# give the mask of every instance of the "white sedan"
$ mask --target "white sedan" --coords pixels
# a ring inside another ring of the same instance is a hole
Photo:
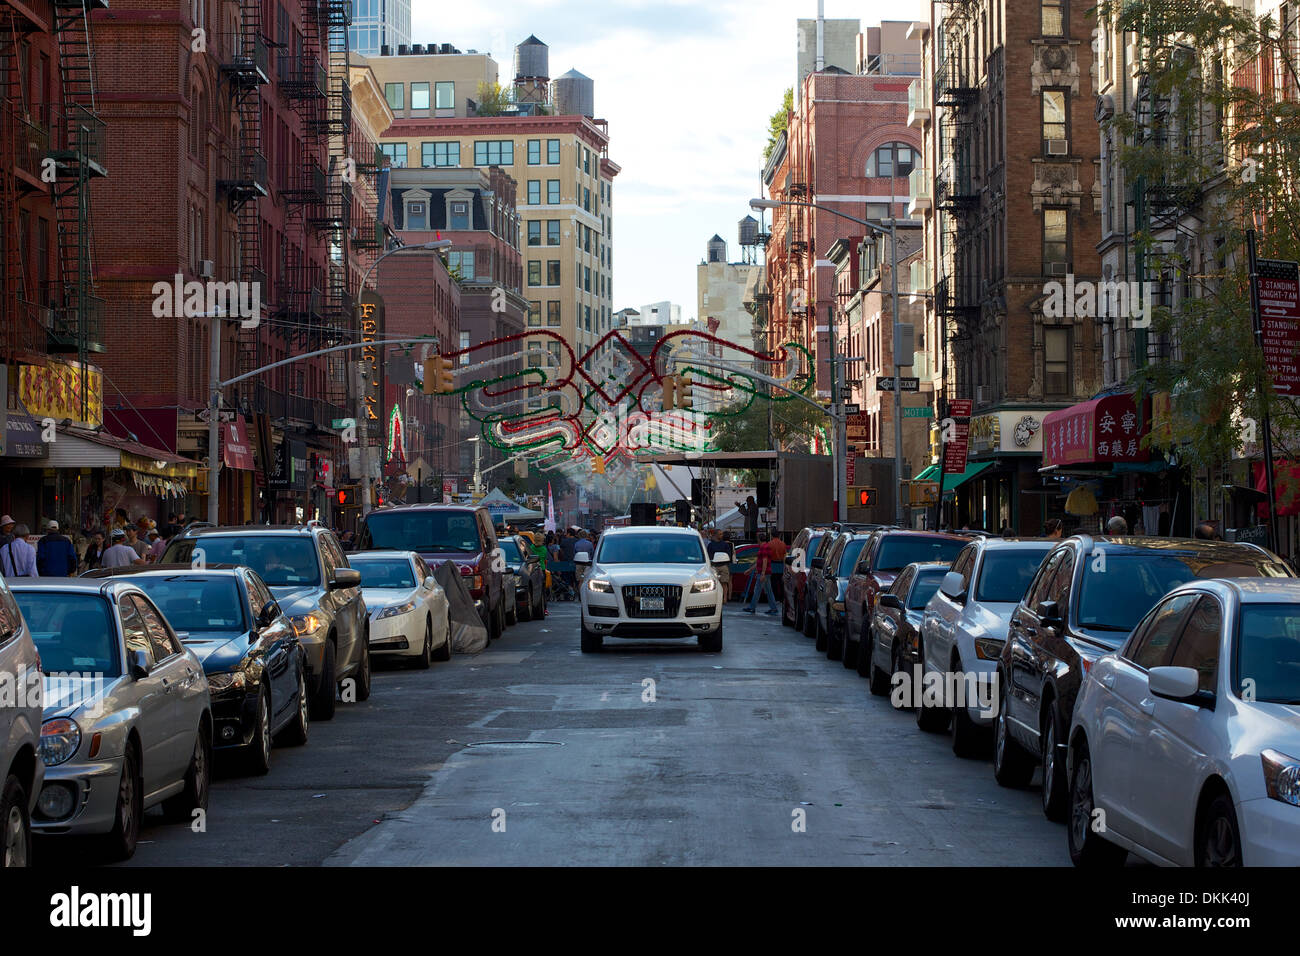
[[[414,658],[413,663],[420,669],[429,667],[432,660],[446,661],[451,659],[451,633],[448,601],[445,593],[422,558],[414,551],[384,551],[349,553],[348,566],[360,572],[362,596],[369,615],[369,649],[371,654]]]
[[[581,648],[584,654],[601,650],[605,637],[647,639],[695,637],[703,650],[716,652],[722,649],[722,589],[699,533],[689,528],[643,526],[608,529],[599,540],[593,562],[579,564],[579,570],[587,569],[581,583]],[[715,555],[714,562],[721,564],[728,560],[725,554]]]
[[[1067,829],[1071,859],[1078,865],[1122,861],[1127,850],[1158,864],[1212,866],[1300,866],[1300,580],[1238,579],[1194,580],[1172,590],[1145,616],[1119,651],[1103,656],[1091,666],[1076,703],[1069,739],[1070,812]]]

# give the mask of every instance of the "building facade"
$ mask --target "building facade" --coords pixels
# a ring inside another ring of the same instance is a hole
[[[349,44],[352,50],[363,55],[379,55],[386,47],[395,50],[411,43],[411,0],[355,0],[352,6],[352,19],[349,31]]]

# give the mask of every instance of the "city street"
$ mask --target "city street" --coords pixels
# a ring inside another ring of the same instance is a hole
[[[306,749],[276,749],[268,777],[219,776],[211,793],[206,834],[168,823],[150,811],[131,866],[328,864],[335,865],[1015,864],[1068,865],[1064,829],[1043,819],[1037,792],[999,789],[986,762],[954,759],[947,737],[921,734],[912,717],[869,695],[865,681],[816,652],[812,641],[760,613],[755,618],[729,605],[723,654],[702,654],[694,645],[618,646],[598,656],[579,654],[576,604],[558,604],[544,622],[520,623],[479,656],[460,656],[427,672],[380,668],[370,702],[341,706],[333,722],[313,724]],[[65,855],[44,839],[36,847],[39,864],[51,865]],[[806,811],[806,832],[794,833],[795,810]],[[642,701],[652,679],[655,702]]]

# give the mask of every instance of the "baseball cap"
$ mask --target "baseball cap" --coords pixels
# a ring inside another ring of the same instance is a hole
[[[56,520],[51,520],[46,524],[47,531],[59,531],[59,525]]]
[[[121,529],[113,529],[109,537],[114,540],[121,538],[125,538],[125,532]]]
[[[16,523],[15,521],[10,515],[4,514],[6,515],[0,516],[0,526],[3,526]]]

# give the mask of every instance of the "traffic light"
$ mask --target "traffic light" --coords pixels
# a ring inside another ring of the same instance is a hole
[[[339,506],[343,506],[347,504],[348,500],[348,495],[346,490],[340,489],[337,493],[337,502]]]
[[[678,384],[678,378],[674,375],[665,375],[662,380],[662,390],[663,394],[662,403],[663,410],[670,410],[676,408]]]
[[[425,394],[449,394],[455,390],[452,359],[440,355],[436,355],[425,360],[424,367],[423,390]]]
[[[873,506],[876,502],[876,498],[877,492],[875,488],[863,487],[850,487],[850,498],[851,506],[855,507],[864,508]]]
[[[692,393],[693,389],[691,380],[688,375],[683,375],[677,378],[676,387],[675,406],[679,409],[691,409],[693,400]]]

